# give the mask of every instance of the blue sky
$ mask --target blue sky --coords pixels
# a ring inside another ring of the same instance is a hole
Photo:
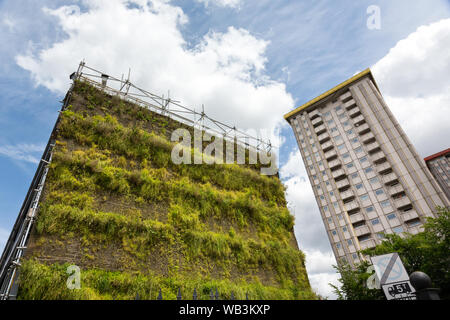
[[[335,1],[201,0],[155,1],[160,5],[145,13],[138,11],[146,1],[129,1],[119,13],[102,1],[48,1],[2,0],[0,4],[0,153],[0,249],[15,220],[55,121],[61,100],[70,83],[68,76],[84,57],[89,64],[119,77],[131,67],[133,79],[147,89],[160,93],[172,90],[182,101],[193,104],[206,103],[207,109],[224,121],[248,128],[261,126],[281,130],[280,162],[284,181],[288,186],[289,200],[295,208],[297,237],[301,248],[310,254],[308,270],[318,291],[333,296],[325,289],[327,281],[335,281],[331,267],[334,262],[310,188],[305,179],[305,174],[291,130],[281,118],[284,113],[309,100],[367,67],[375,67],[375,76],[388,103],[394,105],[394,112],[422,155],[427,155],[449,146],[430,129],[417,134],[408,107],[420,109],[431,102],[442,106],[447,102],[449,89],[447,57],[442,57],[443,51],[450,51],[447,41],[424,42],[424,53],[417,57],[413,53],[421,50],[420,37],[438,39],[443,35],[449,38],[447,23],[435,24],[450,17],[450,1],[436,0],[402,1]],[[410,79],[424,79],[426,70],[438,69],[433,92],[425,90],[419,98],[407,88],[398,87],[403,78],[398,75],[408,74]],[[369,17],[366,10],[371,4],[380,8],[380,29],[369,29],[366,24]],[[80,12],[73,15],[60,8],[72,5],[79,6]],[[307,227],[314,225],[315,235],[308,235]],[[241,111],[237,118],[235,112],[225,112],[226,107]],[[433,127],[434,120],[430,119],[426,126]],[[206,59],[204,69],[198,59]],[[420,31],[419,26],[434,26]],[[189,82],[199,83],[194,89]],[[434,138],[435,143],[425,143]]]

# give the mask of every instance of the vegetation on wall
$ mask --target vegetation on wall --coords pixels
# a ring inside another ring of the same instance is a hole
[[[174,143],[169,140],[171,130],[183,125],[115,97],[111,97],[85,83],[77,82],[73,94],[72,105],[62,112],[58,126],[57,141],[29,251],[21,270],[19,299],[131,299],[138,293],[143,299],[155,299],[160,287],[166,299],[175,298],[179,288],[191,294],[194,288],[198,290],[200,298],[208,298],[210,289],[217,287],[225,299],[232,292],[239,298],[244,298],[247,292],[252,299],[315,299],[308,282],[302,252],[298,250],[293,233],[293,219],[286,207],[283,186],[277,177],[259,175],[259,165],[251,166],[232,164],[175,165],[170,158]],[[66,267],[72,263],[81,268],[82,289],[70,290],[66,288]]]

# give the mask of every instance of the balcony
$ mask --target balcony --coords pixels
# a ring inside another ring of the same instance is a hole
[[[324,154],[326,159],[328,160],[334,158],[332,157],[337,157],[337,154],[335,150],[333,149],[328,151]]]
[[[375,240],[371,239],[369,239],[367,240],[358,242],[360,243],[360,247],[362,251],[363,250],[370,248],[374,248],[376,245],[376,244]]]
[[[347,212],[349,212],[353,211],[359,208],[359,205],[357,201],[352,201],[350,202],[346,203],[345,202],[344,207]]]
[[[390,173],[382,176],[383,183],[387,185],[391,185],[398,181],[398,179],[397,175],[393,172]]]
[[[369,227],[365,225],[354,229],[355,233],[355,236],[359,237],[360,236],[364,235],[369,234],[371,233]]]
[[[369,132],[361,136],[361,140],[364,144],[368,144],[369,143],[375,141],[375,137],[372,132]]]
[[[318,109],[316,109],[308,113],[310,119],[314,119],[316,117],[320,115],[320,113]]]
[[[349,118],[353,118],[361,114],[361,112],[359,108],[357,107],[355,107],[349,111],[348,114],[351,117]]]
[[[328,141],[324,143],[321,146],[322,150],[325,152],[326,152],[331,149],[333,148],[333,143],[330,141]]]
[[[361,135],[370,131],[369,125],[367,123],[363,123],[365,124],[362,124],[356,127],[357,132]]]
[[[372,153],[376,152],[381,149],[381,148],[380,144],[376,141],[374,141],[366,145],[368,153]]]
[[[404,190],[403,186],[399,183],[390,187],[389,187],[388,191],[390,195],[391,196],[395,196],[399,194],[404,192]]]
[[[365,122],[364,117],[361,115],[358,116],[352,119],[353,124],[356,126],[360,125]]]
[[[382,174],[390,170],[391,170],[391,167],[390,163],[386,161],[386,162],[381,163],[383,164],[378,164],[376,167],[376,169],[379,174]]]
[[[363,215],[360,213],[354,213],[356,214],[349,215],[350,222],[352,223],[356,223],[362,221],[364,221],[365,220]]]
[[[416,226],[408,228],[408,232],[412,234],[416,234],[422,232],[423,232],[424,229],[422,225],[417,225],[419,226]]]
[[[323,121],[321,117],[317,117],[315,118],[311,121],[311,122],[314,127],[316,127],[321,124],[323,124]]]
[[[328,133],[326,132],[323,133],[318,136],[318,139],[320,143],[321,143],[326,141],[330,139],[330,137]]]
[[[413,208],[412,210],[410,210],[403,212],[401,216],[404,222],[412,220],[418,218],[418,214],[417,213]]]
[[[354,192],[353,194],[353,190],[349,189],[345,191],[340,193],[341,199],[344,201],[355,197]]]
[[[333,170],[334,169],[342,165],[341,164],[341,163],[339,159],[335,159],[333,160],[328,162],[329,168]]]
[[[343,169],[339,169],[332,172],[332,177],[335,179],[342,177],[346,175],[346,173]]]
[[[406,195],[400,198],[394,199],[395,206],[399,209],[406,207],[411,205],[411,201]]]
[[[356,103],[354,99],[350,99],[350,100],[344,103],[344,106],[346,110],[349,110],[355,107],[356,107]]]
[[[352,96],[350,91],[347,91],[347,92],[341,95],[340,98],[341,101],[345,102],[353,98],[352,97]]]
[[[317,135],[319,135],[324,132],[326,131],[326,129],[325,124],[324,126],[323,124],[319,126],[314,129]]]
[[[349,182],[347,178],[340,180],[336,182],[336,185],[338,189],[342,189],[350,186]]]
[[[371,155],[370,156],[371,161],[376,164],[376,163],[380,163],[385,161],[386,157],[384,153],[381,151],[380,151],[376,153]]]

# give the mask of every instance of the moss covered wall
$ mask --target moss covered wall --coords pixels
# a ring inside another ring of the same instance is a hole
[[[85,83],[77,82],[69,106],[60,116],[57,133],[57,142],[41,202],[37,221],[33,229],[28,250],[21,268],[18,298],[26,299],[133,299],[138,292],[141,299],[155,299],[160,287],[165,299],[175,298],[179,287],[185,296],[191,296],[195,287],[201,299],[208,299],[210,290],[217,287],[222,298],[228,298],[232,291],[238,299],[244,299],[247,292],[250,299],[314,299],[304,265],[304,256],[298,249],[293,231],[293,219],[286,207],[283,186],[277,177],[260,175],[258,165],[217,164],[211,165],[174,165],[170,157],[174,143],[169,140],[172,130],[186,126],[115,97],[109,96]],[[69,290],[66,286],[67,277],[66,268],[73,263],[81,268],[81,289]]]

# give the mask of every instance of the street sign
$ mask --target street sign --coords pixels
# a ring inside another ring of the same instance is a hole
[[[415,291],[414,287],[411,285],[410,281],[404,281],[406,282],[402,282],[387,284],[383,285],[382,288],[387,299],[388,300],[416,300]]]
[[[371,257],[371,261],[374,266],[376,274],[380,282],[380,285],[388,284],[398,282],[402,282],[409,281],[409,276],[405,269],[401,260],[397,253],[392,253],[383,255]]]
[[[387,299],[388,300],[416,300],[415,291],[409,280],[409,276],[397,252],[383,255],[371,257],[371,260],[375,270],[377,277]]]

